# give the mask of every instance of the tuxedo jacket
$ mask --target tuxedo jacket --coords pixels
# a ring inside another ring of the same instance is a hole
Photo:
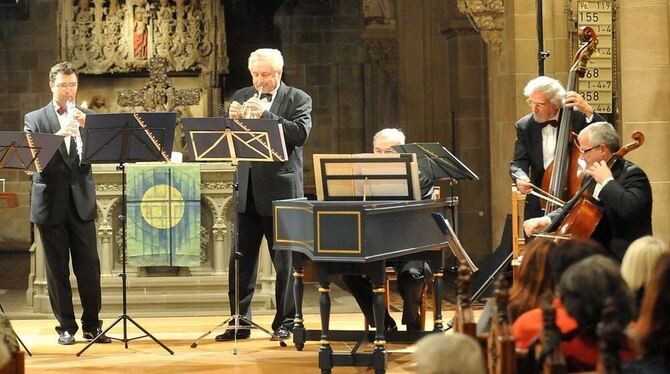
[[[602,217],[591,238],[603,244],[614,257],[621,261],[626,250],[632,241],[646,235],[652,235],[652,194],[649,180],[644,171],[637,165],[625,159],[615,161],[611,168],[614,180],[607,183],[600,191],[597,203],[602,213]],[[553,226],[564,216],[563,209],[559,209],[549,214]],[[571,205],[570,201],[567,205]]]
[[[272,216],[272,201],[283,199],[304,197],[303,178],[303,146],[309,135],[312,125],[311,119],[312,101],[311,97],[301,90],[288,86],[281,82],[276,95],[269,111],[265,111],[262,118],[277,119],[282,126],[288,159],[284,162],[255,162],[243,161],[238,164],[238,178],[239,188],[237,208],[239,213],[246,213],[248,188],[251,179],[251,188],[257,212],[263,216]],[[254,95],[256,91],[253,87],[246,87],[235,92],[232,100],[243,103]]]
[[[30,221],[37,224],[53,225],[60,223],[64,220],[68,205],[73,201],[80,220],[89,221],[96,219],[96,206],[95,187],[92,175],[91,166],[87,164],[81,165],[75,148],[72,149],[72,154],[68,153],[65,142],[63,142],[41,173],[34,173],[31,200]],[[52,100],[46,106],[26,114],[24,120],[24,131],[28,132],[54,134],[61,129]],[[87,114],[94,113],[88,109],[76,107]],[[80,134],[85,138],[85,131]],[[75,147],[74,142],[71,147]]]
[[[536,186],[541,186],[545,168],[544,168],[541,127],[534,119],[531,112],[517,121],[515,125],[516,131],[516,138],[513,158],[510,162],[510,174],[514,183],[519,178],[529,178],[531,182]],[[526,199],[527,203],[525,217],[526,219],[542,215],[540,208],[540,203],[538,198],[529,194]],[[573,111],[572,116],[572,132],[578,133],[588,125],[585,115],[578,111]],[[600,115],[594,112],[591,123],[605,120]]]

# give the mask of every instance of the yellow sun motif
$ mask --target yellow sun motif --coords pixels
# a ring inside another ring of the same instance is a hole
[[[141,212],[143,217],[148,224],[159,229],[165,229],[176,226],[182,218],[184,213],[184,208],[183,197],[179,190],[166,184],[158,184],[148,189],[143,196],[140,206]]]

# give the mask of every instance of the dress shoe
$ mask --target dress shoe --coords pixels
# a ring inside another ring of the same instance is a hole
[[[237,340],[246,339],[250,337],[250,331],[246,325],[243,329],[238,329],[236,334],[234,328],[230,327],[226,329],[224,333],[216,336],[214,340],[218,342],[225,341],[231,341],[236,338]]]
[[[59,333],[58,344],[63,345],[71,345],[75,344],[75,338],[73,334],[72,334],[68,331],[63,331]]]
[[[104,344],[112,342],[111,338],[110,338],[103,334],[102,334],[102,330],[101,328],[97,328],[91,331],[83,331],[83,335],[84,339],[91,340],[95,339],[98,335],[102,335],[94,342],[98,343],[104,343]]]
[[[274,334],[276,336],[277,340],[283,341],[284,340],[289,340],[291,336],[291,332],[288,330],[282,327],[281,327],[275,331]]]

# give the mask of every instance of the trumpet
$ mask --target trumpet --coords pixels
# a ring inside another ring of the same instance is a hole
[[[242,111],[241,118],[246,119],[255,119],[256,117],[253,113],[252,109],[248,104],[248,99],[242,106]],[[259,84],[257,91],[254,94],[252,98],[256,98],[257,99],[259,98],[261,93],[264,86],[263,84]]]
[[[248,105],[248,101],[246,101],[242,106],[242,111],[241,118],[246,119],[253,119],[256,117],[253,115],[252,108]],[[257,98],[259,97],[259,93],[257,92],[253,94],[253,98]]]

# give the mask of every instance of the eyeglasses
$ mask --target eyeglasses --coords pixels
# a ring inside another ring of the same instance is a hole
[[[78,86],[78,82],[70,82],[68,83],[61,83],[55,84],[56,87],[61,89],[68,88],[75,88]]]
[[[539,109],[541,109],[548,105],[550,103],[539,103],[535,102],[530,99],[527,99],[526,101],[527,105],[531,107],[535,106]]]
[[[597,145],[584,150],[580,148],[579,151],[581,155],[583,155],[599,147],[603,144],[599,144]]]

